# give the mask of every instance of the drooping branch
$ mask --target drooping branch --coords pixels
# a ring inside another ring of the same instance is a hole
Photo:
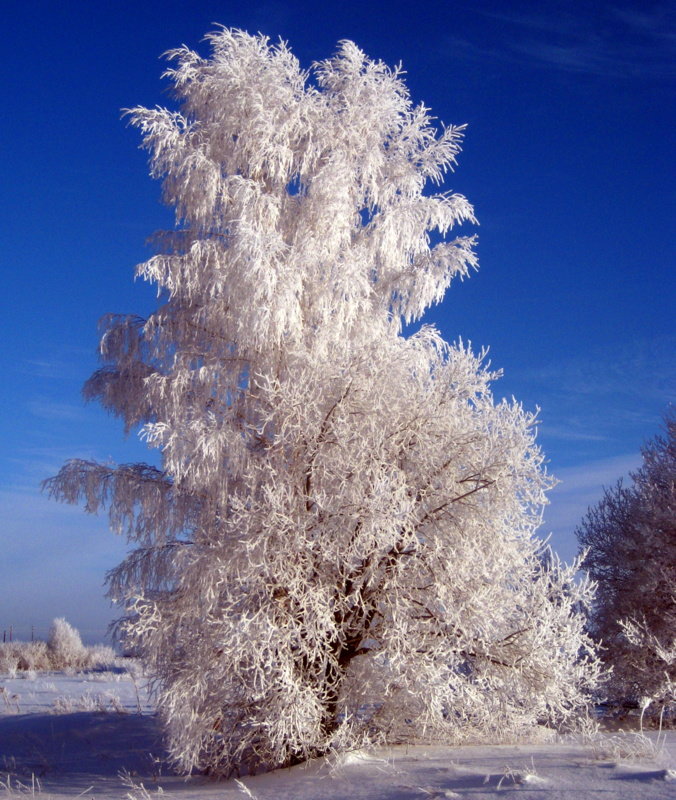
[[[190,529],[195,520],[199,505],[194,497],[177,491],[175,485],[165,473],[147,464],[130,464],[112,467],[81,459],[74,459],[67,462],[55,476],[42,482],[42,487],[53,499],[72,504],[84,502],[87,513],[97,514],[101,508],[108,508],[111,527],[116,531],[124,534],[131,540],[155,544],[164,542],[185,531]]]
[[[156,369],[138,360],[121,369],[108,365],[96,370],[83,386],[82,393],[86,401],[98,400],[104,408],[123,419],[126,433],[136,426],[153,418],[153,408],[145,390],[145,381],[151,375],[156,374]]]

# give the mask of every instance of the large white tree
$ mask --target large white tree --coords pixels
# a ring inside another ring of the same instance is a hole
[[[177,230],[158,236],[158,254],[137,268],[165,301],[151,317],[110,316],[101,343],[102,366],[84,388],[160,451],[161,469],[136,464],[116,467],[72,460],[47,484],[53,495],[95,511],[107,505],[114,529],[126,533],[134,548],[109,577],[111,595],[128,603],[127,639],[143,653],[157,687],[171,753],[183,770],[199,767],[215,774],[280,765],[362,742],[515,736],[540,723],[564,725],[583,709],[598,669],[579,612],[590,592],[554,559],[545,559],[535,534],[549,481],[534,441],[533,416],[514,403],[494,402],[488,383],[495,377],[464,344],[447,345],[430,326],[406,337],[402,329],[443,296],[451,280],[476,266],[472,237],[447,238],[452,228],[474,217],[463,195],[432,192],[454,164],[463,128],[436,128],[424,105],[413,106],[399,70],[369,59],[352,42],[341,42],[336,56],[303,72],[286,46],[227,28],[208,36],[212,51],[207,59],[184,47],[169,53],[176,65],[169,72],[181,110],[134,108],[129,114],[150,154],[152,176],[163,179],[164,199],[176,209]]]

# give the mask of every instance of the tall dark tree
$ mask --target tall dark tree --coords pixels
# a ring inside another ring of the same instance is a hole
[[[618,702],[646,702],[650,698],[649,714],[658,715],[665,707],[671,712],[676,711],[675,681],[676,677],[676,414],[672,409],[665,417],[665,434],[657,436],[643,447],[643,465],[631,475],[632,483],[628,487],[620,481],[612,488],[606,489],[600,502],[589,510],[576,531],[582,550],[589,550],[584,565],[598,587],[591,625],[594,637],[603,644],[602,655],[606,663],[613,668],[609,686],[611,698]]]

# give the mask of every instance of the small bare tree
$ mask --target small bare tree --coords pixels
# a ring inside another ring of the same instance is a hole
[[[90,513],[107,504],[113,528],[127,534],[134,548],[109,577],[111,594],[128,603],[127,638],[144,655],[156,683],[173,756],[179,767],[229,775],[234,769],[279,766],[361,742],[514,736],[542,723],[565,724],[582,709],[598,668],[577,606],[590,595],[557,560],[543,561],[535,535],[549,481],[534,441],[533,416],[514,403],[492,401],[491,374],[463,344],[449,345],[429,326],[406,338],[401,329],[442,297],[453,277],[467,275],[476,264],[472,237],[447,238],[450,229],[474,218],[470,204],[460,194],[431,192],[456,161],[463,128],[435,128],[425,106],[413,106],[399,71],[367,58],[352,42],[342,42],[336,55],[304,72],[285,45],[224,28],[208,37],[213,51],[207,59],[184,47],[168,54],[177,66],[169,70],[181,110],[134,108],[129,117],[142,131],[154,177],[162,177],[165,201],[175,207],[179,228],[157,238],[159,253],[138,268],[138,274],[156,283],[165,302],[151,317],[110,316],[101,341],[102,366],[84,388],[161,452],[162,468],[71,461],[46,486],[60,500],[85,503]]]

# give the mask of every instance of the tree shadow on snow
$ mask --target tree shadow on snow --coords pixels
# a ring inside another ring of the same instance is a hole
[[[51,781],[69,777],[73,784],[96,782],[110,778],[119,783],[119,773],[125,771],[139,779],[156,777],[166,754],[162,742],[160,725],[156,717],[133,714],[117,714],[101,712],[78,712],[63,714],[32,714],[0,716],[0,770],[23,779],[35,775],[47,787]]]
[[[631,781],[650,782],[655,781],[673,783],[676,790],[676,770],[672,769],[659,769],[657,770],[639,770],[625,771],[612,777],[612,780],[620,781]]]

